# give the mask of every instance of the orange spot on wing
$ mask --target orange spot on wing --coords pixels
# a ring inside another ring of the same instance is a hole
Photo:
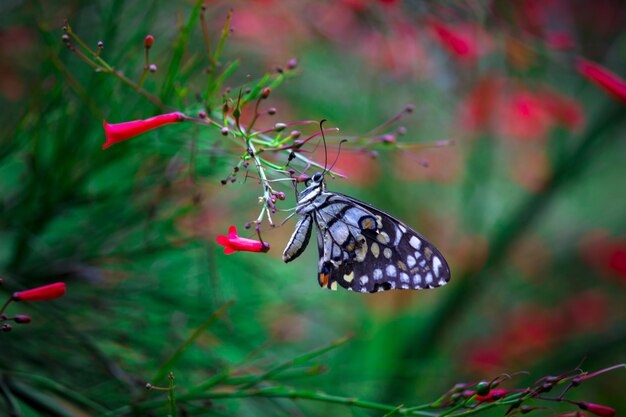
[[[320,273],[319,276],[319,281],[321,286],[323,287],[327,287],[329,283],[330,277],[331,276],[327,273]]]

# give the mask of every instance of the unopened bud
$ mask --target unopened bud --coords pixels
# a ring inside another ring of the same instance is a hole
[[[98,47],[98,49],[102,50],[104,46],[104,45],[103,41],[99,41],[97,45]]]
[[[277,66],[276,69],[276,71],[280,74],[282,74],[284,71],[282,67],[281,66]]]
[[[297,130],[295,130],[291,132],[289,136],[290,137],[293,139],[296,139],[300,137],[301,136],[301,132]]]
[[[610,407],[605,406],[598,404],[591,403],[585,402],[581,402],[577,404],[580,409],[588,411],[591,413],[601,417],[612,417],[616,415],[616,410]]]
[[[296,68],[298,64],[298,63],[297,59],[293,58],[289,60],[287,64],[287,69],[292,70]]]
[[[63,42],[67,43],[71,40],[70,39],[69,35],[65,34],[61,36],[63,37],[62,38]]]
[[[151,48],[153,46],[154,42],[154,37],[151,35],[147,35],[144,40],[144,47],[147,49]]]
[[[269,96],[271,92],[271,90],[269,87],[265,87],[261,92],[260,96],[262,100],[263,99],[267,99]]]
[[[281,191],[277,192],[276,191],[275,196],[280,200],[285,200],[286,196],[284,192],[279,192]]]
[[[490,383],[485,381],[482,381],[476,384],[476,394],[479,395],[486,395],[489,393],[490,389]]]
[[[221,129],[221,133],[223,136],[227,136],[229,134],[229,130],[228,127],[224,127]]]
[[[284,123],[276,123],[274,127],[274,130],[278,132],[279,132],[285,129],[286,128],[286,124]]]
[[[267,113],[270,115],[275,115],[277,111],[275,107],[272,107],[268,109]]]
[[[412,113],[414,110],[414,106],[413,104],[409,104],[405,107],[405,111],[408,113]]]
[[[222,112],[225,114],[229,112],[229,107],[227,102],[224,102],[222,108]]]
[[[154,64],[150,64],[148,68],[150,72],[154,73],[155,72],[157,71],[157,66]]]
[[[408,132],[407,131],[406,127],[403,126],[399,126],[396,131],[398,135],[404,135]]]
[[[0,327],[0,330],[4,332],[8,332],[12,330],[12,326],[10,324],[6,323]]]
[[[207,113],[203,111],[201,111],[198,113],[198,117],[200,118],[204,118],[203,119],[207,117]]]
[[[146,390],[150,390],[148,391],[152,390],[153,387],[152,384],[148,383],[147,382],[145,386]]]
[[[14,321],[19,324],[27,324],[31,322],[31,317],[30,317],[26,315],[17,315],[14,317]]]

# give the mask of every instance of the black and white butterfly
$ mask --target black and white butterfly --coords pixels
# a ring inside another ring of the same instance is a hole
[[[418,233],[396,218],[372,206],[345,195],[327,191],[323,173],[318,172],[309,181],[306,188],[299,194],[296,212],[300,217],[294,232],[283,253],[283,262],[290,262],[303,253],[310,239],[313,225],[316,227],[319,252],[318,279],[320,286],[334,290],[339,286],[356,292],[375,292],[396,289],[411,289],[416,290],[434,288],[445,285],[450,279],[450,269],[440,251]]]

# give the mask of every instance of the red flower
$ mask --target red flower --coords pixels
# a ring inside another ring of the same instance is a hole
[[[612,408],[598,404],[583,402],[578,403],[579,408],[580,408],[601,417],[612,417],[616,415],[616,410]]]
[[[27,290],[24,291],[16,292],[11,296],[14,301],[36,301],[49,300],[61,297],[66,293],[66,284],[62,282],[59,282],[52,284]]]
[[[429,26],[434,36],[439,43],[452,54],[458,58],[471,60],[476,58],[485,52],[488,42],[485,34],[475,27],[465,24],[453,26],[447,25],[435,20],[430,20]]]
[[[162,126],[168,124],[181,122],[187,119],[185,115],[179,112],[175,112],[173,113],[160,115],[144,120],[138,120],[116,124],[109,124],[105,121],[102,122],[105,130],[106,140],[102,147],[103,150],[114,144],[131,138],[151,130]]]
[[[579,58],[577,62],[577,69],[579,73],[619,100],[626,104],[626,80],[625,80],[607,69],[597,64],[587,60]]]
[[[491,390],[485,395],[477,395],[473,398],[479,402],[494,402],[503,398],[507,395],[507,391],[502,389],[497,389],[495,390]]]
[[[228,232],[228,236],[220,235],[216,238],[217,243],[225,247],[223,252],[228,255],[237,251],[258,252],[267,252],[270,248],[268,243],[251,239],[239,237],[235,226],[230,226]]]

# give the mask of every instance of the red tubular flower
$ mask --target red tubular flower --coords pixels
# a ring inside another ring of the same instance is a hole
[[[62,282],[58,282],[52,284],[27,290],[24,291],[16,292],[11,296],[14,301],[36,301],[49,300],[61,297],[66,293],[66,284]]]
[[[601,417],[611,417],[615,416],[616,410],[610,407],[605,406],[597,404],[585,402],[581,402],[577,405],[583,410],[585,410],[591,413]]]
[[[228,232],[228,236],[220,235],[216,238],[217,243],[224,246],[224,253],[228,255],[237,251],[258,252],[267,252],[270,248],[268,243],[251,239],[239,237],[235,226],[230,226]]]
[[[109,124],[105,121],[102,122],[105,130],[106,140],[101,149],[105,149],[114,144],[131,138],[151,130],[168,124],[181,122],[186,120],[186,116],[179,112],[160,115],[144,120],[138,120],[116,124]]]
[[[478,54],[478,48],[475,39],[467,33],[455,27],[449,26],[437,21],[433,20],[429,22],[434,34],[441,45],[454,55],[460,58],[467,58],[469,59],[476,58]]]
[[[588,79],[614,97],[626,104],[626,80],[625,80],[602,66],[587,60],[579,58],[577,62],[577,71],[583,76]]]
[[[507,391],[502,389],[498,389],[494,390],[490,390],[488,394],[484,395],[477,395],[473,398],[479,402],[494,402],[503,398],[507,395]]]

